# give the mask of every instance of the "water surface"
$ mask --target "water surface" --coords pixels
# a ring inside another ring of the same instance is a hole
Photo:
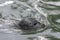
[[[60,0],[0,0],[0,40],[60,40]],[[32,32],[28,31],[25,33],[23,33],[25,32],[19,29],[17,29],[14,27],[18,25],[17,24],[22,18],[26,18],[24,17],[30,17],[37,18],[35,19],[42,23],[46,25],[46,27],[42,29],[36,30],[32,30]]]

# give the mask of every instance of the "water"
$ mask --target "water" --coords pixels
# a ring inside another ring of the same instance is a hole
[[[60,0],[0,0],[0,40],[60,40]],[[35,30],[30,31],[32,32],[28,31],[26,33],[23,31],[19,29],[17,29],[14,27],[18,25],[17,24],[22,18],[26,18],[24,17],[30,17],[37,18],[35,19],[42,23],[46,25],[46,27],[42,29],[36,30]]]

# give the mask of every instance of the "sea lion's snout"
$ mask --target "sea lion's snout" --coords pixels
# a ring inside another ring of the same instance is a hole
[[[20,29],[25,30],[31,30],[43,28],[45,27],[45,25],[39,22],[33,18],[26,18],[22,19],[19,23],[19,25]]]
[[[45,26],[45,25],[40,23],[38,23],[33,27],[37,29],[44,28]]]

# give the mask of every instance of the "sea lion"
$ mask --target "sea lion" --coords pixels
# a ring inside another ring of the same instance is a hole
[[[23,30],[31,30],[43,28],[45,27],[45,25],[39,22],[34,18],[25,18],[23,19],[18,23],[19,27],[17,27]]]

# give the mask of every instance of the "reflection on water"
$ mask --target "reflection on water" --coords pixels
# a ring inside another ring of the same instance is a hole
[[[0,40],[60,40],[60,0],[0,0]],[[17,25],[18,27],[17,23],[23,18],[25,18],[26,17],[30,17],[37,18],[35,19],[42,23],[46,25],[46,27],[42,29],[34,30],[30,30],[24,31],[26,30],[23,31],[19,29],[16,28]]]

